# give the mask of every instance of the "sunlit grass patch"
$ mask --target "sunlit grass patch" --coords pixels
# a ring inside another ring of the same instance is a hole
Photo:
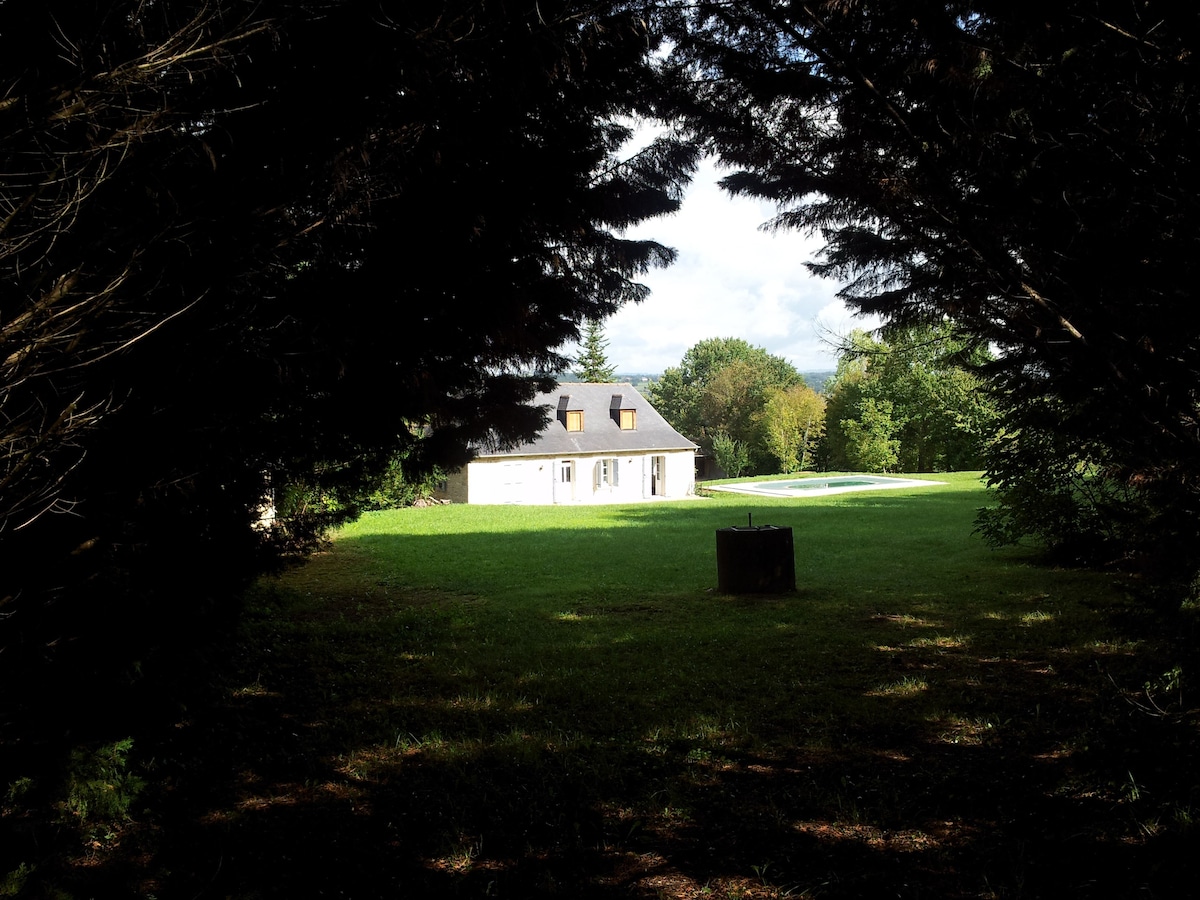
[[[924,617],[905,613],[906,614],[876,614],[873,619],[879,621],[885,621],[906,628],[912,627],[919,628],[934,628],[945,627],[943,622],[929,619]]]
[[[656,726],[642,736],[643,741],[651,747],[664,747],[679,742],[697,741],[718,744],[730,741],[740,730],[738,723],[730,721],[723,723],[713,717],[700,716],[695,719]]]
[[[942,743],[954,745],[978,746],[997,737],[1000,723],[995,717],[972,717],[951,713],[944,713],[930,719],[936,730],[938,740]]]
[[[1135,654],[1145,648],[1145,641],[1136,639],[1116,638],[1107,638],[1086,642],[1086,648],[1103,655],[1114,655],[1127,656]]]
[[[952,634],[950,635],[938,635],[930,637],[923,637],[915,638],[907,642],[906,646],[919,649],[930,648],[942,650],[967,648],[972,639],[966,634]]]
[[[482,846],[481,839],[463,836],[445,856],[435,857],[429,860],[428,864],[431,868],[445,870],[454,874],[465,874],[473,868]]]
[[[1027,626],[1045,624],[1054,621],[1055,614],[1039,610],[1021,614],[1020,619],[1022,624]]]
[[[927,691],[929,687],[928,682],[924,679],[912,677],[906,677],[896,682],[882,685],[865,692],[865,696],[900,698],[912,697]]]
[[[235,697],[269,697],[278,696],[278,692],[273,692],[266,689],[261,682],[256,680],[255,682],[233,689],[231,693]]]
[[[355,757],[366,762],[388,759],[393,756],[393,751],[403,755],[415,752],[438,752],[449,748],[453,743],[436,730],[417,735],[410,732],[396,734],[395,740],[390,748],[384,747],[364,750]]]
[[[911,829],[897,831],[866,824],[850,824],[825,820],[796,822],[792,827],[798,833],[836,842],[849,841],[863,844],[877,850],[907,853],[930,851],[938,848],[942,842],[939,838],[921,830]]]
[[[453,709],[462,709],[478,711],[494,708],[495,698],[490,694],[473,693],[473,694],[460,695],[449,700],[447,706]]]
[[[594,616],[571,611],[566,612],[559,612],[554,615],[555,620],[563,622],[585,622],[594,619]]]

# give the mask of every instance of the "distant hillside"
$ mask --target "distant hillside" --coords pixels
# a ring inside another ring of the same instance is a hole
[[[647,374],[649,373],[617,373],[614,377],[614,383],[623,383],[628,382],[636,386],[656,380],[660,377],[659,373]],[[555,379],[562,383],[577,383],[581,380],[571,372],[556,374]]]
[[[662,373],[619,373],[614,376],[614,381],[620,383],[628,382],[634,385],[639,391],[644,391],[650,385],[660,379]],[[802,372],[801,376],[807,385],[817,392],[822,392],[836,373],[833,369],[824,371]],[[555,377],[559,382],[568,383],[574,383],[580,381],[575,375],[569,372],[559,374]]]
[[[830,370],[828,371],[806,372],[802,372],[801,375],[807,385],[819,393],[824,391],[827,385],[832,379],[837,372]]]

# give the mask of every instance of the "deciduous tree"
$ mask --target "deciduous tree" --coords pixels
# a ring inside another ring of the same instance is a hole
[[[825,400],[804,383],[774,390],[769,395],[760,415],[760,428],[767,450],[777,459],[780,472],[798,472],[810,467],[825,429]]]
[[[759,414],[771,391],[801,383],[801,376],[789,362],[738,338],[715,338],[700,341],[686,352],[679,366],[668,368],[654,387],[652,399],[656,407],[675,428],[707,449],[711,449],[714,434],[721,432],[746,445],[749,455],[749,467],[756,472],[772,470],[774,460],[766,449],[759,431]]]
[[[717,431],[712,438],[712,451],[718,467],[729,477],[734,478],[740,477],[750,464],[749,452],[745,443],[732,437],[724,431]]]
[[[894,471],[900,453],[901,443],[895,436],[899,429],[893,414],[894,407],[891,401],[865,397],[858,406],[856,418],[844,418],[838,422],[846,437],[845,448],[848,467],[856,471],[883,473]]]
[[[888,435],[897,441],[897,457],[892,463],[900,471],[919,472],[948,471],[981,468],[986,449],[996,432],[996,410],[977,373],[990,359],[990,353],[978,347],[971,351],[954,328],[945,323],[937,327],[919,327],[891,330],[889,340],[877,339],[859,330],[846,338],[829,405],[834,411],[828,430],[829,439],[824,458],[832,468],[858,468],[857,456],[849,432],[861,436],[872,431],[863,429],[869,417],[879,419],[881,404],[887,403]],[[876,404],[872,412],[866,412],[870,403]],[[845,423],[859,423],[847,428]]]

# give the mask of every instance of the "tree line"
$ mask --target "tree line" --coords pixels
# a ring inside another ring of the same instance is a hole
[[[948,324],[936,328],[909,328],[886,340],[857,331],[848,336],[840,352],[837,373],[821,393],[807,385],[792,363],[738,338],[702,340],[687,351],[678,367],[669,367],[651,389],[652,403],[675,428],[700,445],[725,475],[792,473],[808,469],[883,472],[957,471],[982,468],[986,448],[995,435],[998,411],[983,389],[979,368],[992,359],[987,351],[976,349],[964,359],[964,341]]]

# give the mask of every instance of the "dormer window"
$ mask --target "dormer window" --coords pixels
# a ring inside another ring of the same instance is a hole
[[[611,396],[610,409],[610,416],[621,430],[636,430],[636,409],[624,407],[623,395],[615,394]]]
[[[570,400],[570,395],[560,395],[557,408],[557,420],[561,422],[568,432],[582,432],[584,427],[583,422],[583,410],[569,410]]]

